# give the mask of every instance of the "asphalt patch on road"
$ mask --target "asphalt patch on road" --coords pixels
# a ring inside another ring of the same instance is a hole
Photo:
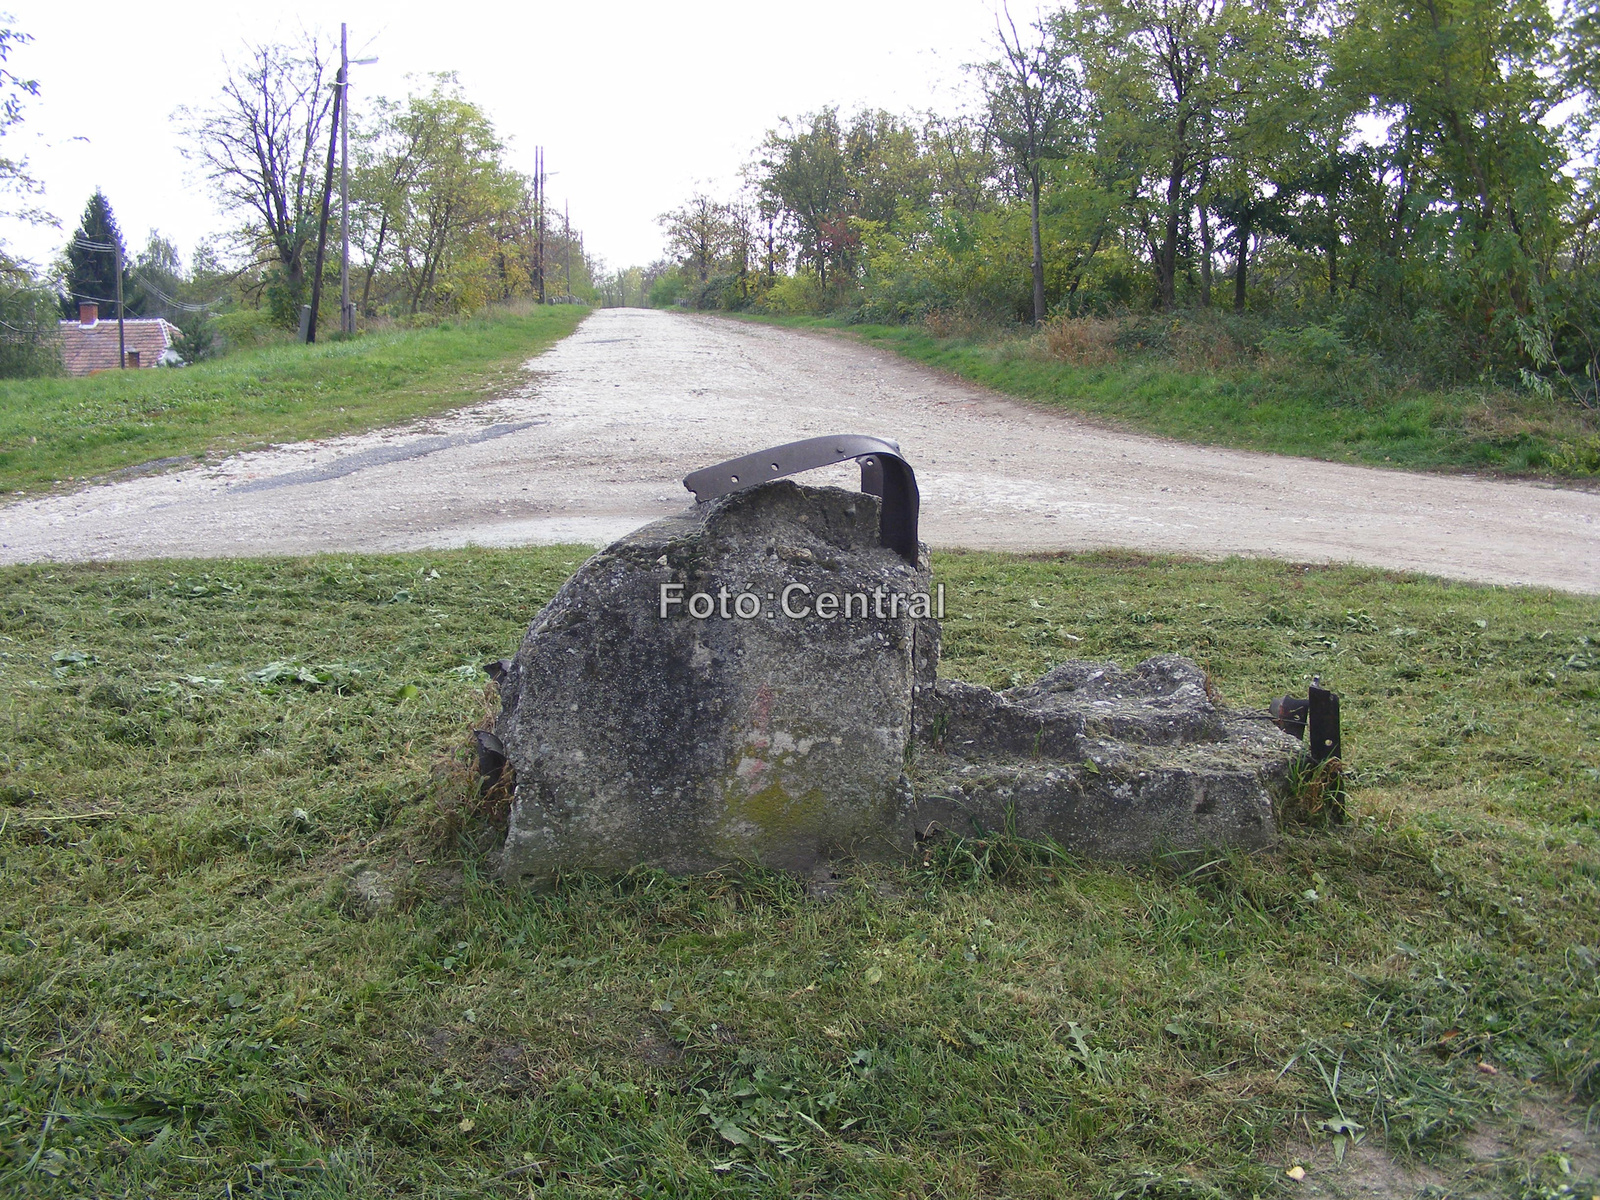
[[[230,486],[230,491],[238,493],[253,492],[331,480],[376,467],[427,456],[441,451],[497,439],[549,422],[544,420],[491,425],[468,433],[421,438],[401,443],[377,446],[335,459],[319,466]]]
[[[112,481],[117,481],[191,465],[202,460],[204,456],[196,455],[182,455],[155,459],[115,469],[105,474],[104,479]]]

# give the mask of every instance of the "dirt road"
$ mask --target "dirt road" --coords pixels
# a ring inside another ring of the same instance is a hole
[[[221,463],[12,504],[0,510],[0,562],[409,550],[438,547],[605,541],[686,504],[682,475],[726,457],[805,436],[857,431],[896,438],[917,470],[923,498],[922,537],[933,545],[1026,550],[1116,546],[1210,556],[1267,555],[1306,561],[1352,561],[1464,579],[1600,593],[1600,494],[1531,485],[1404,473],[1199,447],[1113,431],[1012,402],[848,341],[717,319],[642,310],[602,310],[535,362],[536,378],[523,393],[416,426],[236,456]],[[854,486],[854,471],[840,468],[834,478]]]

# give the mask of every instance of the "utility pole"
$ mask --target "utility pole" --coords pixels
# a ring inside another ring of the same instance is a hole
[[[371,65],[379,60],[374,56],[352,61],[348,57],[348,42],[347,25],[341,22],[341,91],[342,100],[339,123],[341,171],[340,188],[341,228],[341,328],[347,336],[355,333],[354,307],[350,299],[349,282],[348,159],[348,132],[350,73],[350,65]]]
[[[338,142],[339,124],[343,109],[342,105],[345,69],[342,65],[335,86],[329,147],[327,157],[317,245],[315,257],[309,317],[305,341],[309,343],[315,342],[332,186],[332,179]]]
[[[119,238],[113,237],[119,349],[119,369],[125,369],[127,365],[127,356],[125,344],[124,321],[123,268],[122,249]]]
[[[535,147],[535,214],[537,226],[536,233],[536,278],[538,301],[540,305],[547,304],[545,272],[545,195],[544,151],[542,147]]]
[[[573,295],[571,286],[572,278],[572,257],[571,252],[572,246],[570,222],[570,201],[564,201],[564,222],[566,294],[566,298],[570,301]]]
[[[340,40],[341,65],[340,69],[341,91],[344,96],[340,114],[340,151],[341,268],[340,272],[341,292],[341,331],[348,336],[354,332],[350,298],[349,281],[348,163],[348,104],[349,70],[347,25],[342,22]]]

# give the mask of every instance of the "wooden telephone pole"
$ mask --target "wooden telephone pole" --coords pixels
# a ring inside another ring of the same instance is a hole
[[[123,261],[120,239],[113,237],[114,254],[119,352],[119,368],[127,368],[127,355],[125,343],[124,318]]]
[[[308,343],[316,342],[316,330],[330,208],[334,169],[339,141],[340,121],[342,113],[346,67],[342,63],[336,82],[333,103],[332,118],[324,184],[322,192],[319,230],[315,256],[309,316],[305,338]]]
[[[545,175],[543,147],[535,147],[535,204],[536,238],[535,279],[538,303],[542,305],[547,303],[545,268]]]
[[[566,201],[564,205],[565,274],[565,297],[570,301],[573,295],[571,286],[572,280],[572,245],[570,221],[570,202]]]
[[[340,91],[342,100],[339,124],[340,152],[340,206],[341,260],[340,271],[341,293],[341,331],[348,336],[354,332],[353,312],[351,307],[349,283],[348,114],[349,61],[347,24],[341,22],[340,45]]]

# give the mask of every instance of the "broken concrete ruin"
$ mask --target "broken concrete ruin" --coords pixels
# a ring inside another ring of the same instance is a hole
[[[903,857],[931,827],[958,833],[1006,828],[1086,856],[1138,859],[1166,850],[1265,846],[1275,839],[1274,806],[1300,744],[1268,723],[1229,712],[1191,661],[1163,655],[1126,672],[1109,663],[1064,663],[1034,684],[1001,692],[935,677],[939,646],[939,595],[931,591],[926,547],[912,560],[884,543],[879,496],[780,480],[729,492],[633,533],[588,560],[535,619],[500,681],[503,707],[494,731],[516,776],[502,869],[507,879],[544,883],[567,871],[620,873],[640,864],[685,873],[748,861],[808,874],[844,857]]]

